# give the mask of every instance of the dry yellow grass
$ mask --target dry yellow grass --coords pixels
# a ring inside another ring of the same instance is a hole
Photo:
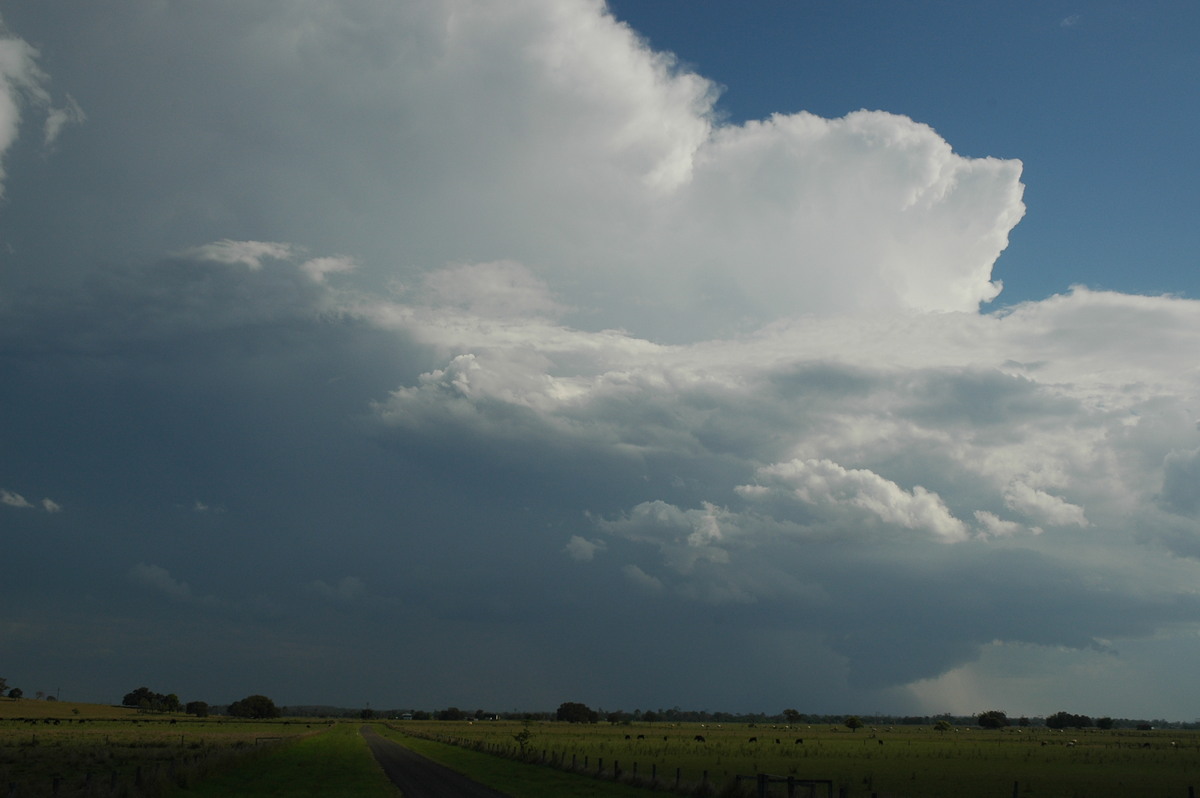
[[[118,719],[135,717],[139,714],[135,708],[72,702],[39,700],[31,698],[12,699],[8,698],[0,698],[0,720],[18,718],[42,719],[47,718],[69,719],[74,718],[103,719]]]

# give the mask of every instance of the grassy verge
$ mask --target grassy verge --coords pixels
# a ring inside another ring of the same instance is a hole
[[[320,796],[328,798],[397,798],[399,792],[378,766],[358,731],[359,723],[340,723],[327,731],[264,752],[238,764],[223,774],[205,780],[185,789],[178,789],[168,794],[174,798],[189,796],[214,797],[237,796],[259,798]]]
[[[649,793],[645,790],[622,784],[598,780],[582,774],[574,774],[511,760],[446,744],[409,736],[388,728],[377,727],[381,734],[397,741],[416,752],[514,798],[644,798]]]

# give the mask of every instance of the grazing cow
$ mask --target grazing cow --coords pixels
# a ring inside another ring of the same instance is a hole
[[[706,742],[704,736],[698,734],[694,736],[694,741],[702,743]]]
[[[624,737],[625,740],[632,740],[631,735],[627,734]]]
[[[778,738],[776,738],[775,741],[776,744],[780,744],[781,742],[782,741]]]
[[[803,744],[804,741],[803,738],[796,738],[794,744]]]
[[[753,743],[757,743],[759,739],[755,736],[756,737],[750,737],[748,741],[748,742]]]
[[[645,735],[643,734],[638,734],[637,737],[638,740],[643,740],[645,739]]]
[[[877,741],[880,746],[884,745],[884,740],[880,739]]]

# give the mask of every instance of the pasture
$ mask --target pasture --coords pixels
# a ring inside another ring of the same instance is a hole
[[[755,774],[833,781],[835,795],[887,798],[1012,798],[1015,788],[1018,798],[1172,798],[1190,798],[1200,783],[1200,733],[1180,731],[1006,729],[991,731],[965,727],[943,733],[924,727],[900,726],[851,730],[837,727],[658,724],[623,725],[532,722],[525,748],[524,759],[580,773],[665,789],[692,791],[703,785],[713,795],[756,795]],[[518,722],[412,722],[390,722],[396,731],[520,759],[520,743],[515,738],[527,727]],[[784,784],[776,784],[771,795],[786,795]],[[736,776],[747,777],[739,792],[734,789]]]
[[[156,795],[175,788],[188,786],[277,747],[283,742],[313,734],[328,727],[299,721],[239,721],[221,718],[200,719],[184,716],[142,715],[128,708],[27,700],[0,702],[0,788],[5,795],[24,796],[56,795],[63,796]]]

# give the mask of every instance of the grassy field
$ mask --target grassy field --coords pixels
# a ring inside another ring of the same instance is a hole
[[[360,723],[342,722],[317,735],[303,738],[292,744],[274,749],[263,755],[189,787],[168,793],[176,798],[188,796],[223,798],[227,796],[253,796],[257,798],[318,797],[339,798],[397,798],[400,794],[376,763],[358,730]]]
[[[702,784],[715,796],[753,795],[755,774],[833,781],[835,794],[856,798],[1013,798],[1040,798],[1190,798],[1189,788],[1200,785],[1200,732],[1174,731],[1008,729],[995,731],[963,728],[943,733],[927,727],[864,728],[854,733],[842,727],[651,724],[621,726],[554,723],[394,721],[376,727],[409,747],[516,798],[632,798],[648,786],[694,792]],[[394,798],[398,794],[375,763],[358,731],[360,723],[298,720],[256,721],[142,714],[127,708],[28,700],[0,702],[0,789],[4,795],[43,796],[356,796]],[[769,795],[784,796],[785,784],[776,784]],[[736,776],[748,777],[736,792]]]
[[[1020,798],[1138,798],[1188,798],[1190,785],[1200,786],[1200,736],[1193,732],[1156,732],[1028,729],[935,731],[928,727],[865,728],[855,732],[840,728],[659,725],[625,726],[531,723],[527,752],[536,759],[611,779],[616,768],[624,779],[647,783],[653,775],[660,786],[673,787],[677,777],[684,788],[706,782],[714,792],[730,794],[736,776],[752,777],[759,773],[834,782],[836,794],[884,798],[961,798],[967,796],[1011,798],[1015,783]],[[396,730],[466,744],[482,750],[514,753],[522,724],[502,722],[394,722]],[[752,782],[744,781],[746,794],[753,794]],[[782,783],[773,794],[784,795]]]
[[[141,714],[127,708],[28,700],[0,702],[0,789],[7,795],[33,796],[114,795],[158,795],[178,786],[188,786],[281,748],[288,742],[328,729],[328,725],[291,721],[244,721]]]

